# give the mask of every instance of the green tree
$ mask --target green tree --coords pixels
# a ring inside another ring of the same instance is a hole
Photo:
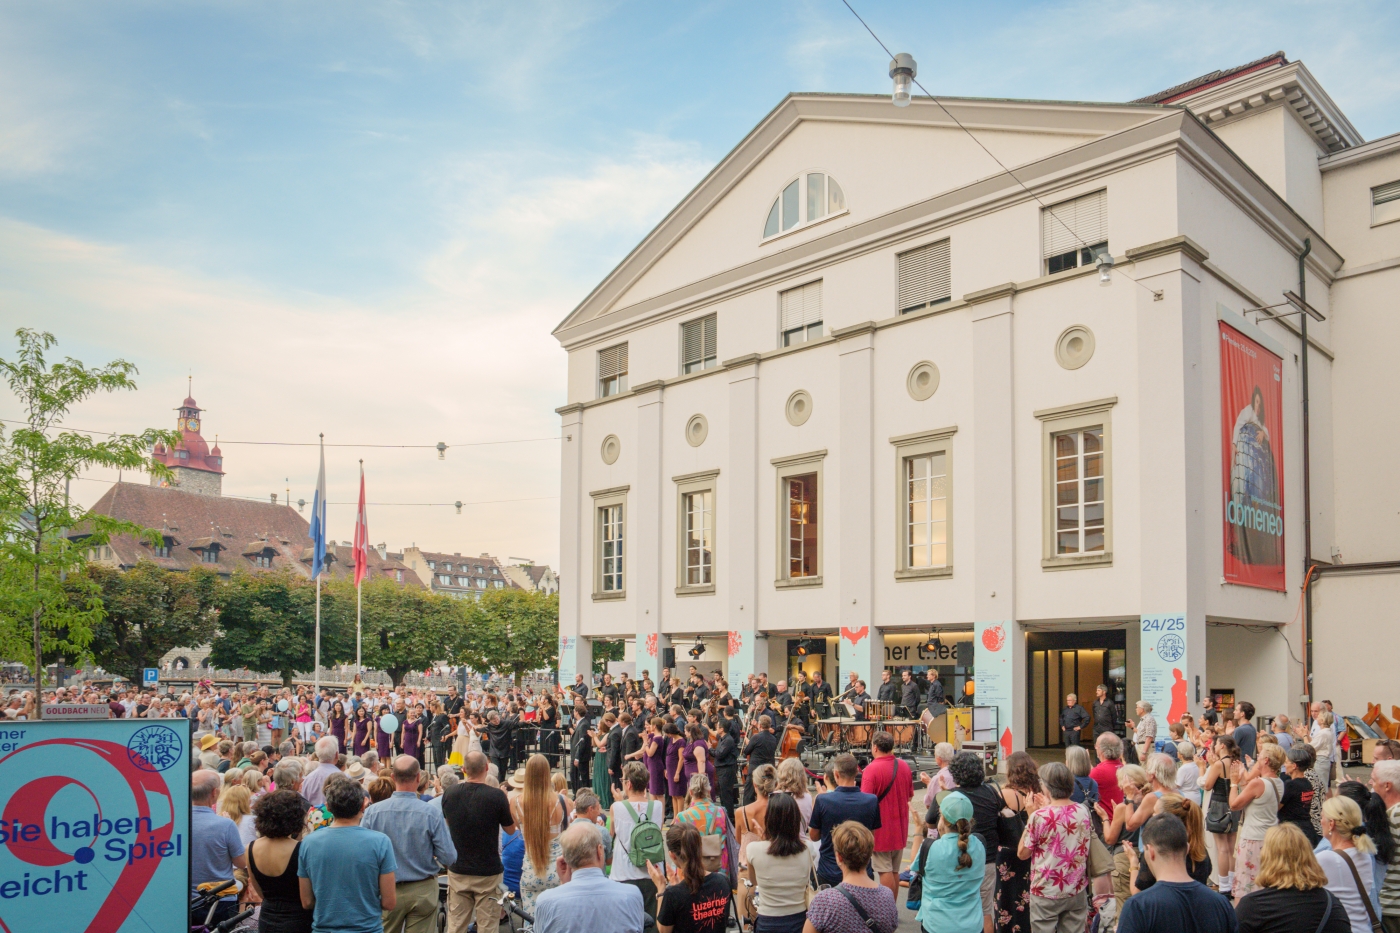
[[[406,672],[427,670],[436,662],[447,659],[451,653],[449,646],[464,624],[463,606],[460,601],[416,587],[406,587],[384,577],[366,579],[363,583],[362,640],[362,657],[365,668],[387,672],[394,684],[400,684]],[[329,585],[338,603],[346,607],[352,642],[350,657],[354,656],[353,644],[356,594],[352,579],[344,576]]]
[[[315,584],[289,571],[253,574],[239,571],[221,589],[218,607],[219,632],[212,642],[211,663],[218,668],[235,669],[245,667],[257,672],[280,672],[284,685],[290,686],[296,671],[313,672],[315,653]],[[354,658],[354,602],[336,598],[333,592],[322,593],[321,630],[321,664],[326,666]]]
[[[107,670],[136,682],[143,668],[156,666],[160,658],[174,648],[207,644],[218,629],[215,609],[223,583],[214,571],[198,566],[183,572],[170,572],[145,559],[126,572],[98,564],[87,565],[85,579],[79,578],[84,590],[97,586],[104,612],[95,627],[89,649],[93,659]]]
[[[524,673],[548,668],[557,670],[559,601],[557,594],[547,595],[533,590],[487,590],[479,600],[465,605],[465,623],[458,635],[452,659],[479,671],[493,670],[500,674],[510,674],[518,685]]]
[[[592,643],[592,662],[593,672],[600,674],[607,671],[607,661],[622,661],[625,656],[625,640],[608,641],[595,639]]]
[[[71,407],[98,393],[135,389],[135,367],[121,359],[94,369],[70,358],[51,364],[44,354],[57,343],[53,335],[22,328],[16,331],[19,351],[13,360],[0,358],[0,370],[23,414],[24,425],[0,434],[0,637],[0,654],[30,663],[37,679],[41,678],[46,652],[75,657],[91,642],[93,627],[101,621],[102,608],[96,587],[66,586],[64,577],[81,575],[86,547],[106,543],[114,533],[147,534],[145,529],[71,506],[67,491],[67,482],[92,466],[166,473],[166,468],[152,461],[150,451],[157,441],[177,443],[176,432],[150,429],[139,434],[118,434],[101,441],[61,427]],[[75,546],[64,533],[81,527],[87,538]]]

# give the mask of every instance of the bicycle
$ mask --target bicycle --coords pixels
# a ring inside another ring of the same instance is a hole
[[[190,905],[191,925],[191,933],[230,933],[253,915],[255,908],[251,907],[218,924],[213,924],[213,918],[223,897],[238,891],[240,887],[236,881],[230,880],[225,882],[208,882],[198,886],[198,892],[192,900]],[[196,922],[195,918],[203,914],[203,922]]]

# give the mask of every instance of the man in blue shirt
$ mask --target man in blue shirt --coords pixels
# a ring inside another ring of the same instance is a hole
[[[819,882],[832,886],[840,884],[843,876],[835,857],[831,839],[831,832],[843,822],[852,820],[865,826],[873,832],[881,827],[880,804],[876,795],[862,792],[856,785],[859,774],[859,766],[853,755],[844,752],[833,760],[833,769],[837,786],[833,792],[817,795],[809,823],[811,840],[820,840],[820,852],[817,873]]]
[[[534,931],[540,933],[641,933],[645,917],[641,890],[635,885],[612,881],[603,874],[605,852],[598,826],[581,820],[573,822],[560,838],[562,857],[556,862],[562,885],[540,894],[536,902]]]
[[[217,814],[214,809],[223,783],[221,775],[215,771],[202,769],[191,775],[190,872],[193,896],[199,884],[233,880],[235,868],[247,869],[247,857],[235,822]],[[214,916],[214,922],[218,923],[235,915],[237,911],[236,894],[221,899]]]
[[[1252,722],[1255,712],[1255,706],[1247,701],[1237,703],[1235,710],[1235,725],[1232,735],[1242,755],[1251,762],[1257,757],[1256,743],[1257,739],[1257,731]]]
[[[381,832],[388,836],[394,848],[397,906],[383,914],[384,929],[397,932],[402,928],[408,933],[432,933],[438,910],[439,888],[437,878],[440,865],[444,870],[456,861],[457,853],[440,808],[422,800],[417,794],[420,766],[414,757],[402,755],[392,760],[392,772],[396,790],[392,797],[372,805],[366,810],[361,825],[366,829]]]
[[[367,798],[359,784],[343,776],[330,778],[324,788],[326,804],[333,818],[332,822],[303,839],[298,850],[298,870],[302,907],[314,911],[313,926],[315,933],[384,933],[383,913],[394,910],[397,903],[395,880],[396,864],[393,847],[387,835],[362,827],[360,823]]]
[[[1142,852],[1156,879],[1156,884],[1126,900],[1118,926],[1119,933],[1179,933],[1183,930],[1192,930],[1196,933],[1237,933],[1236,915],[1228,899],[1191,878],[1186,867],[1188,836],[1183,822],[1174,815],[1166,813],[1151,817],[1141,831]]]

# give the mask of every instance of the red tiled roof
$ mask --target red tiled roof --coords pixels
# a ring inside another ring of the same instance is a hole
[[[422,551],[423,558],[437,566],[426,571],[430,576],[429,585],[433,590],[442,589],[451,590],[496,588],[492,582],[485,587],[478,586],[477,581],[504,581],[506,588],[519,589],[518,585],[502,572],[500,562],[492,556],[465,556],[459,553],[452,554]],[[451,577],[451,583],[443,584],[438,578],[442,573]],[[459,576],[468,581],[466,586],[458,585]],[[453,567],[450,571],[445,568],[449,564]]]
[[[1284,51],[1279,51],[1272,54],[1245,64],[1226,69],[1214,71],[1173,87],[1130,102],[1133,103],[1149,103],[1164,104],[1173,103],[1183,98],[1249,73],[1278,65],[1289,64]]]

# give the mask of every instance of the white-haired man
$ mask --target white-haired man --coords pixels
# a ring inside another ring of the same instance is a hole
[[[304,777],[301,787],[301,793],[312,806],[322,806],[325,802],[323,790],[325,781],[333,774],[340,773],[336,763],[339,752],[339,742],[335,736],[325,736],[318,740],[313,748],[318,765],[312,772]]]
[[[1400,839],[1400,761],[1388,759],[1374,762],[1370,787],[1384,802],[1392,836]],[[1400,933],[1400,853],[1396,853],[1391,858],[1385,880],[1379,895],[1383,925],[1386,933]]]
[[[223,782],[220,774],[214,770],[202,769],[191,774],[190,862],[191,896],[200,884],[233,880],[235,868],[247,869],[247,856],[236,823],[217,814],[215,808]],[[216,924],[233,916],[237,911],[237,895],[231,895],[220,900],[214,919]]]
[[[571,824],[560,837],[561,856],[557,860],[556,868],[563,884],[542,893],[537,900],[534,930],[538,933],[593,933],[604,930],[619,933],[641,933],[645,917],[641,889],[635,885],[612,881],[603,874],[605,855],[602,835],[595,824],[581,820]]]

